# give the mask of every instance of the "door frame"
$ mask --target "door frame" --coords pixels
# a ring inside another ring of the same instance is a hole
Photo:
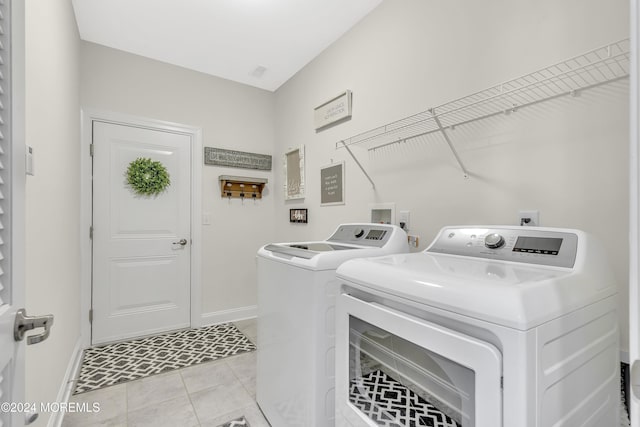
[[[80,157],[81,169],[80,190],[81,198],[80,202],[81,270],[81,334],[83,348],[91,347],[91,325],[89,321],[89,311],[92,306],[92,242],[89,234],[92,223],[92,159],[90,153],[90,146],[93,142],[92,127],[94,121],[104,122],[183,134],[191,138],[191,241],[190,326],[194,328],[202,325],[201,307],[202,279],[202,236],[201,229],[202,193],[202,169],[203,159],[202,128],[159,120],[90,108],[82,108],[81,113],[81,144]]]
[[[629,175],[629,264],[629,321],[628,326],[629,348],[629,366],[630,374],[629,395],[627,399],[632,427],[640,427],[640,398],[638,388],[633,386],[638,383],[637,377],[639,373],[637,364],[640,363],[640,332],[637,325],[640,320],[640,314],[638,309],[640,305],[640,263],[637,259],[640,255],[640,124],[637,115],[640,110],[640,0],[630,0],[630,30],[631,50],[629,130],[630,134],[629,149],[630,168]]]

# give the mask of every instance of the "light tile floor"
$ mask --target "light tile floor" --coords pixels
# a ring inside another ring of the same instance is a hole
[[[244,415],[251,427],[269,427],[255,401],[256,351],[201,364],[94,391],[72,396],[71,401],[88,404],[99,403],[100,411],[91,413],[66,413],[62,427],[91,427],[95,426],[132,427],[152,426],[157,427],[215,427]],[[255,318],[234,323],[255,344],[257,333]]]

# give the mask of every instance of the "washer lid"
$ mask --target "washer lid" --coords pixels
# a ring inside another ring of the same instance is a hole
[[[419,253],[393,255],[370,259],[359,259],[345,262],[337,270],[337,276],[344,283],[377,290],[393,296],[520,330],[526,330],[616,293],[616,287],[607,267],[595,259],[591,267],[580,262],[580,268],[568,269],[423,252]]]
[[[301,242],[299,243],[293,243],[271,244],[265,246],[264,249],[276,253],[298,257],[306,259],[310,259],[324,252],[328,252],[342,250],[361,250],[366,248],[364,247],[339,245],[325,242]]]
[[[394,246],[380,248],[363,246],[357,246],[339,245],[340,249],[332,248],[334,249],[320,251],[308,249],[304,249],[304,247],[321,247],[328,249],[326,245],[336,246],[335,244],[324,241],[317,242],[283,243],[266,245],[258,250],[257,257],[286,264],[301,268],[317,271],[324,270],[334,270],[340,265],[346,261],[354,258],[383,256],[389,254],[403,252]],[[408,252],[408,245],[407,248],[404,252]]]
[[[258,257],[292,265],[302,268],[313,270],[335,270],[339,265],[348,260],[359,257],[371,257],[397,253],[405,253],[409,251],[406,233],[397,226],[385,224],[351,223],[339,225],[331,237],[324,241],[277,243],[265,245],[258,250]]]

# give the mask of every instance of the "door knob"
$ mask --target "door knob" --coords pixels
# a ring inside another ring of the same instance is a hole
[[[25,309],[21,309],[17,311],[14,326],[14,337],[15,341],[22,341],[26,332],[33,329],[40,328],[44,328],[44,330],[41,334],[29,336],[27,339],[27,345],[36,344],[45,340],[49,337],[50,331],[53,323],[54,315],[32,316],[28,316]]]
[[[180,246],[184,246],[188,243],[186,239],[183,238],[176,242],[173,242],[174,246],[176,244],[182,245]]]

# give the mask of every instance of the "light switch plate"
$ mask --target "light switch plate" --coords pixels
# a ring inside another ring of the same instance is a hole
[[[211,213],[207,212],[206,212],[202,214],[202,224],[205,225],[210,225],[211,223]]]
[[[33,154],[33,147],[29,146],[26,146],[26,150],[25,169],[26,174],[29,175],[33,176],[34,175]]]

